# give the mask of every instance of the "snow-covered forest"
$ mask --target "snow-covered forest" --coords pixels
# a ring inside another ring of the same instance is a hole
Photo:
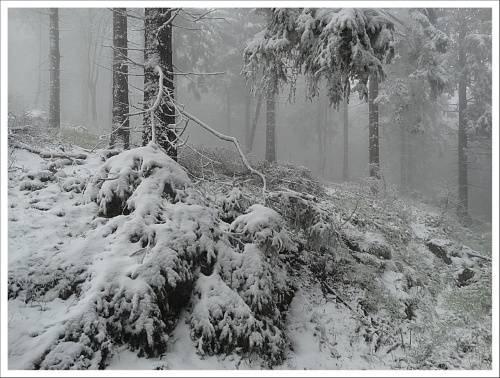
[[[154,370],[192,370],[196,376],[216,370],[286,372],[353,370],[358,374],[399,376],[410,370],[468,370],[469,375],[498,376],[498,235],[498,213],[492,211],[498,201],[498,176],[492,175],[498,154],[493,142],[498,136],[498,113],[493,46],[498,44],[498,3],[485,1],[481,9],[466,3],[437,8],[270,8],[265,3],[239,8],[204,7],[140,8],[116,8],[96,2],[94,8],[32,8],[2,5],[3,63],[2,79],[8,79],[6,107],[2,106],[2,241],[2,297],[7,310],[2,315],[2,377],[18,370],[140,370],[154,376]]]

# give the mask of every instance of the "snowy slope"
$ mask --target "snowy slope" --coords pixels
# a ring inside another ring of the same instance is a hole
[[[368,201],[349,217],[356,199],[351,187],[333,186],[320,205],[342,217],[342,233],[351,242],[351,249],[342,248],[338,254],[330,259],[310,251],[301,250],[302,267],[295,272],[296,291],[286,316],[286,331],[285,360],[276,370],[491,369],[491,292],[484,292],[491,280],[491,265],[484,259],[471,258],[463,254],[452,257],[454,263],[449,266],[427,248],[425,243],[432,238],[458,241],[453,233],[447,233],[433,222],[439,216],[430,206],[408,201],[404,210],[410,220],[403,222],[396,217],[401,215],[377,200]],[[15,149],[10,156],[8,225],[9,229],[8,251],[9,289],[8,314],[8,369],[33,369],[46,348],[56,344],[79,301],[74,293],[63,299],[53,289],[72,285],[70,276],[62,278],[55,261],[62,261],[71,266],[81,265],[85,259],[77,251],[90,250],[86,239],[98,214],[97,204],[83,201],[83,188],[102,166],[104,158],[97,153],[81,164],[61,165],[60,160],[50,161],[23,149]],[[162,356],[150,358],[138,357],[137,352],[128,350],[126,343],[114,349],[106,370],[233,370],[258,370],[264,367],[262,356],[253,354],[244,358],[236,353],[213,355],[199,353],[189,322],[190,311],[184,309],[169,337],[167,350]],[[274,211],[257,204],[252,206],[256,214],[247,221],[244,214],[234,226],[233,232],[270,233],[260,223],[259,215],[271,220]],[[456,275],[466,262],[478,273],[466,287],[456,287]],[[487,257],[492,255],[485,237],[461,234],[464,239],[478,245],[468,245]],[[71,344],[59,344],[61,350],[69,356],[80,351],[70,349]],[[250,202],[259,200],[248,186],[243,191]],[[218,194],[209,182],[204,189],[215,199]],[[325,267],[316,271],[310,263],[324,261]],[[323,281],[316,279],[322,271],[332,275]],[[408,315],[409,303],[414,303],[413,315]],[[274,235],[282,241],[283,235]]]

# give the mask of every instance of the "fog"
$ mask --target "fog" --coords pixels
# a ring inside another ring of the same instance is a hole
[[[179,72],[225,72],[218,75],[203,76],[199,75],[176,75],[176,96],[185,109],[218,131],[235,136],[244,144],[246,135],[245,124],[246,100],[249,86],[241,74],[244,44],[263,27],[263,18],[248,9],[227,9],[219,11],[220,17],[225,19],[207,20],[191,29],[180,23],[173,33],[174,65]],[[83,126],[92,135],[110,134],[112,118],[112,16],[110,9],[96,8],[89,9],[63,8],[59,10],[60,26],[61,78],[61,125]],[[305,82],[299,78],[296,93],[291,95],[289,88],[285,83],[278,96],[276,118],[276,145],[278,161],[307,167],[324,180],[338,182],[343,181],[343,111],[327,104],[324,89],[317,98],[307,99]],[[38,109],[48,112],[49,92],[48,56],[49,52],[48,9],[9,9],[8,26],[8,78],[9,112]],[[427,196],[444,198],[448,189],[455,190],[457,173],[457,135],[458,113],[449,110],[438,131],[442,138],[438,141],[425,132],[409,134],[409,143],[412,147],[410,188]],[[470,143],[468,178],[469,182],[469,208],[474,217],[491,222],[492,193],[491,188],[491,138]],[[368,175],[368,103],[352,92],[349,105],[349,175],[352,182],[363,182]],[[397,126],[390,119],[394,116],[382,102],[380,108],[380,165],[386,186],[401,186],[401,136]],[[128,30],[130,60],[138,64],[129,64],[129,83],[131,112],[142,109],[142,102],[143,24],[140,19],[143,9],[129,9]],[[266,104],[263,99],[256,130],[253,152],[258,160],[263,161],[265,156]],[[231,147],[195,125],[189,125],[185,134],[190,144]],[[131,117],[132,135],[132,146],[141,145],[142,116]],[[392,70],[397,70],[401,62],[396,59],[387,69],[387,81],[380,84],[380,89],[389,88]],[[449,93],[440,100],[449,103],[450,110],[458,101],[458,95]],[[321,170],[318,139],[325,144],[325,167]],[[95,83],[95,120],[92,114],[92,94],[88,84],[93,79]],[[255,94],[250,95],[250,120],[254,118],[257,99]],[[318,130],[324,127],[324,134],[318,138]],[[246,22],[240,25],[243,16]]]

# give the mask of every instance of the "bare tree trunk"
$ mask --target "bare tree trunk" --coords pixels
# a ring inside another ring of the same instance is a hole
[[[467,74],[465,71],[466,63],[465,40],[467,26],[465,16],[460,13],[459,28],[459,66],[461,71],[459,79],[459,114],[458,137],[458,207],[457,211],[460,222],[464,225],[469,224],[468,199],[467,155],[468,149],[467,126],[466,112],[467,106],[466,90],[467,86]],[[462,14],[462,8],[458,11]]]
[[[250,151],[252,151],[253,147],[258,119],[260,115],[260,111],[262,102],[262,98],[263,96],[260,92],[257,97],[257,101],[255,113],[250,132],[249,140],[247,146]]]
[[[247,90],[246,89],[245,98],[245,145],[247,146],[249,145],[250,131],[250,120],[251,100],[251,93]]]
[[[408,171],[409,167],[408,154],[408,150],[407,133],[404,125],[400,124],[400,153],[401,175],[401,189],[405,192],[408,188]]]
[[[58,8],[50,8],[49,12],[50,32],[50,93],[49,116],[49,124],[55,128],[60,128],[60,56],[59,43]]]
[[[349,155],[348,150],[348,144],[349,140],[348,131],[349,126],[348,117],[348,97],[345,93],[343,104],[343,181],[348,183],[349,179],[349,163],[348,159]]]
[[[323,138],[322,142],[323,146],[323,152],[321,162],[320,171],[322,175],[323,179],[325,176],[326,163],[327,147],[327,138],[328,116],[328,101],[325,95],[324,113],[323,111],[324,117],[324,121],[322,125],[323,131]]]
[[[413,179],[415,171],[415,164],[414,141],[415,135],[410,132],[407,132],[406,144],[407,146],[407,186],[410,190],[412,187]]]
[[[113,82],[112,87],[113,91],[112,122],[112,131],[109,144],[112,149],[115,145],[115,141],[120,139],[122,144],[123,149],[129,149],[130,143],[129,119],[127,115],[129,111],[128,80],[127,44],[127,21],[126,8],[113,8]]]
[[[83,100],[83,107],[82,112],[83,118],[88,120],[88,108],[90,104],[91,123],[94,129],[98,124],[98,113],[97,109],[98,99],[97,100],[98,93],[97,86],[99,78],[99,62],[102,56],[104,35],[103,20],[103,10],[87,8],[88,19],[79,18],[84,32],[86,53],[85,58],[85,75],[87,92]]]
[[[378,96],[378,77],[374,74],[369,81],[369,167],[370,177],[377,179],[380,179],[379,152],[379,137],[378,104],[374,103],[374,99]]]
[[[95,84],[91,84],[90,91],[91,106],[92,124],[95,128],[98,124],[97,119],[97,89]]]
[[[226,89],[226,119],[227,135],[231,135],[231,95],[229,87],[229,85]]]
[[[175,125],[175,109],[167,105],[167,101],[173,102],[174,98],[174,86],[172,54],[173,54],[172,39],[172,25],[166,23],[172,16],[171,8],[145,8],[145,47],[144,54],[145,62],[150,62],[145,66],[144,73],[144,103],[146,108],[150,108],[153,104],[156,98],[158,89],[158,76],[154,71],[154,65],[159,65],[163,71],[164,75],[164,80],[163,85],[166,92],[159,107],[155,110],[155,125],[157,138],[156,143],[164,149],[171,158],[177,161],[177,148],[175,144],[177,137],[174,129]],[[148,144],[152,136],[150,115],[148,111],[143,118],[144,125],[143,134],[143,145]]]
[[[325,151],[324,147],[325,136],[322,121],[322,109],[321,98],[318,98],[317,107],[317,117],[316,124],[318,143],[318,171],[323,177],[324,173],[324,163],[323,165]]]
[[[34,109],[38,109],[40,96],[41,92],[42,76],[42,25],[42,16],[43,15],[39,14],[38,23],[39,23],[38,36],[39,37],[38,44],[38,62],[37,75],[38,73],[37,88],[35,94],[34,102],[33,105]]]
[[[88,81],[89,73],[88,69],[90,58],[88,55],[86,58],[86,65],[82,71],[82,105],[81,112],[82,124],[88,126],[89,117],[88,114],[89,102],[89,98]]]
[[[268,162],[276,162],[276,146],[275,123],[275,119],[276,85],[274,85],[273,88],[269,88],[267,95],[267,115],[266,138],[266,156],[265,160]]]

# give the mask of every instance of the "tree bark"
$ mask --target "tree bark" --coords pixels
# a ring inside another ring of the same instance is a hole
[[[129,111],[128,84],[128,66],[127,58],[128,54],[127,47],[127,23],[126,8],[113,8],[113,82],[112,87],[113,91],[112,122],[112,131],[109,144],[111,148],[114,148],[116,141],[120,139],[123,149],[129,149],[130,145],[130,140],[129,119],[127,115]]]
[[[400,125],[400,153],[401,175],[401,189],[405,192],[408,188],[408,168],[409,170],[408,154],[407,133],[404,125]]]
[[[379,127],[378,114],[378,104],[374,103],[374,99],[378,96],[378,77],[373,74],[369,81],[369,169],[370,177],[377,179],[380,179],[379,152],[379,132],[378,125]]]
[[[103,26],[103,14],[103,10],[96,10],[93,8],[87,8],[87,18],[81,16],[80,19],[85,40],[85,63],[83,73],[86,88],[84,91],[82,99],[82,119],[85,124],[91,119],[91,124],[95,130],[98,123],[98,113],[97,109],[98,103],[98,91],[97,86],[99,79],[99,63],[102,56],[103,44],[105,34]],[[90,106],[90,118],[89,115],[89,104]]]
[[[276,146],[275,123],[275,107],[276,89],[276,85],[274,85],[273,88],[269,88],[267,95],[267,113],[266,136],[266,156],[265,160],[268,162],[276,162]]]
[[[324,177],[325,147],[324,142],[326,141],[323,122],[322,111],[322,107],[321,100],[322,99],[318,98],[317,119],[316,123],[318,143],[318,172]],[[325,127],[326,125],[326,119],[325,121]]]
[[[59,43],[58,8],[50,8],[49,11],[50,33],[50,91],[49,118],[49,124],[55,128],[60,128],[60,56]]]
[[[457,211],[460,222],[464,225],[469,224],[468,199],[468,191],[467,152],[468,148],[467,127],[467,121],[466,117],[467,103],[466,93],[467,83],[466,62],[465,41],[467,24],[462,7],[459,11],[460,20],[459,21],[459,66],[461,71],[459,78],[459,112],[458,135],[458,207]]]
[[[326,162],[327,154],[327,130],[329,122],[328,115],[328,100],[325,95],[324,112],[323,111],[324,118],[324,122],[322,126],[323,128],[323,138],[322,142],[323,146],[323,152],[321,162],[320,171],[322,175],[323,179],[325,176]]]
[[[92,84],[89,88],[91,103],[92,127],[96,127],[98,123],[97,120],[97,89],[95,84]]]
[[[39,14],[38,23],[39,23],[38,36],[39,37],[38,44],[38,60],[37,75],[38,73],[37,88],[35,94],[35,96],[33,106],[34,109],[38,109],[42,83],[42,27],[42,16],[43,15]]]
[[[343,104],[343,182],[349,182],[349,150],[348,148],[349,138],[348,127],[349,129],[348,114],[348,97],[345,93]]]
[[[158,77],[154,70],[154,66],[159,65],[163,71],[164,75],[164,80],[163,85],[166,92],[159,107],[155,110],[155,123],[157,140],[155,142],[166,151],[171,158],[177,161],[177,150],[176,143],[177,137],[174,129],[175,125],[175,108],[167,106],[167,102],[174,102],[174,96],[173,63],[172,28],[171,24],[167,25],[166,23],[172,16],[171,8],[145,8],[145,46],[144,55],[146,63],[144,71],[144,100],[145,108],[150,108],[153,104],[156,98],[158,89]],[[148,144],[152,136],[150,115],[148,111],[143,118],[144,125],[143,134],[143,145]]]
[[[250,131],[250,120],[251,100],[251,93],[247,90],[245,94],[245,145],[247,146],[249,145]]]
[[[88,68],[90,59],[87,54],[86,59],[86,64],[82,72],[82,100],[81,115],[82,125],[88,126],[89,121],[88,112],[89,97],[88,82],[89,73]]]
[[[231,135],[231,95],[229,87],[227,87],[226,90],[226,119],[227,135]]]
[[[249,141],[247,145],[248,149],[252,152],[253,147],[258,119],[260,115],[260,111],[262,102],[262,97],[263,97],[261,93],[259,93],[257,97],[257,101],[255,113],[250,132]]]

